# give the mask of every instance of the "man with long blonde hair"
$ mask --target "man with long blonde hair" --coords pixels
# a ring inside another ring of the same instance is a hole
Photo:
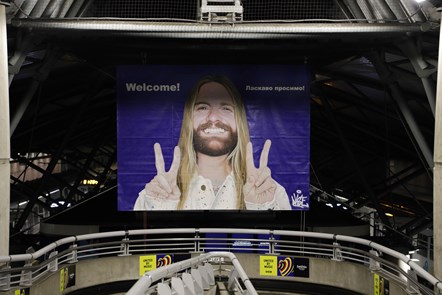
[[[237,89],[229,79],[223,76],[207,76],[198,81],[185,104],[180,137],[178,145],[174,150],[174,155],[170,169],[166,173],[161,147],[159,143],[154,144],[155,160],[157,174],[145,187],[139,194],[133,210],[176,210],[239,209],[262,210],[274,209],[281,210],[291,210],[286,190],[271,177],[271,172],[267,165],[268,157],[271,144],[270,140],[266,140],[261,154],[259,168],[255,167],[253,156],[253,149],[250,139],[244,103]]]

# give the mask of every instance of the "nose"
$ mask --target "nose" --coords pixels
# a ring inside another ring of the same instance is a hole
[[[218,109],[216,108],[211,108],[207,115],[207,120],[213,122],[222,120],[221,119],[221,115]]]

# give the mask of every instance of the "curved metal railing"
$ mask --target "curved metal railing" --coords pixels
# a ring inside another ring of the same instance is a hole
[[[242,266],[234,254],[230,252],[210,252],[182,261],[147,272],[136,282],[126,294],[129,295],[152,294],[149,290],[153,284],[159,295],[163,294],[170,294],[169,287],[162,287],[167,289],[162,293],[157,287],[160,283],[156,287],[154,283],[172,276],[168,283],[172,285],[172,291],[175,285],[177,290],[176,294],[202,294],[203,290],[209,290],[211,286],[215,285],[215,281],[212,266],[207,261],[227,258],[232,264],[234,268],[230,271],[228,289],[231,290],[236,290],[239,294],[258,295],[254,287]],[[202,265],[205,261],[207,263]],[[178,282],[174,281],[176,278]]]
[[[313,257],[346,261],[363,265],[399,283],[409,290],[426,294],[437,294],[442,292],[442,282],[433,276],[404,254],[368,240],[349,236],[310,232],[275,230],[244,229],[194,228],[176,229],[146,229],[97,233],[68,237],[61,239],[46,246],[33,253],[4,256],[0,256],[0,290],[8,290],[31,286],[37,283],[39,279],[57,270],[62,265],[84,259],[107,257],[111,256],[153,253],[168,253],[172,254],[199,253],[218,251],[287,255],[302,257]],[[408,270],[403,268],[400,264],[407,266]]]

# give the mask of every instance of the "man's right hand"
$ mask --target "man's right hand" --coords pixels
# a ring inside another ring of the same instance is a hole
[[[247,180],[244,186],[244,191],[245,201],[256,204],[262,204],[270,202],[275,199],[275,192],[277,187],[276,183],[271,176],[271,171],[268,167],[268,159],[271,141],[267,139],[264,145],[261,153],[259,167],[255,167],[253,156],[253,147],[251,142],[248,143],[246,147],[246,164]]]
[[[180,151],[178,145],[174,149],[174,153],[172,163],[170,168],[168,172],[165,172],[165,167],[164,160],[160,144],[155,142],[154,146],[155,158],[155,163],[157,174],[150,182],[146,184],[145,189],[146,192],[149,196],[160,199],[176,200],[180,200],[181,193],[177,185],[177,180],[178,170],[180,163]]]

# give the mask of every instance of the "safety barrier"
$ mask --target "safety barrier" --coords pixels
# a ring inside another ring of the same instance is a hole
[[[300,257],[330,259],[338,262],[343,261],[360,265],[391,280],[400,285],[409,293],[426,294],[442,294],[442,283],[411,259],[405,255],[374,242],[364,239],[347,236],[321,233],[293,231],[248,229],[184,228],[182,229],[147,229],[106,232],[67,237],[52,243],[33,253],[4,256],[0,256],[0,292],[38,285],[40,280],[51,275],[63,266],[87,259],[136,255],[143,255],[147,253],[198,254],[209,252],[219,251],[275,255],[286,255]],[[405,265],[408,269],[400,265]]]

